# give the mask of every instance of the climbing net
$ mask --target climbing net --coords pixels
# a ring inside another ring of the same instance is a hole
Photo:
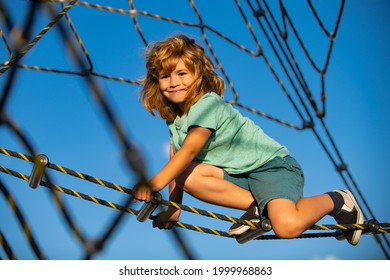
[[[95,24],[102,18],[107,25],[112,17],[122,17],[136,39],[130,43],[122,33],[120,39],[141,49],[151,42],[151,38],[160,32],[166,34],[178,31],[200,34],[201,40],[228,86],[227,101],[240,109],[267,119],[288,128],[299,131],[310,130],[328,157],[347,188],[355,193],[363,203],[365,217],[371,217],[373,222],[360,225],[315,225],[309,230],[326,230],[325,233],[305,233],[298,238],[327,237],[341,237],[346,230],[361,229],[363,233],[374,235],[388,259],[389,242],[384,234],[389,232],[389,223],[375,222],[375,216],[348,168],[326,124],[326,77],[334,46],[344,10],[345,0],[340,0],[335,10],[336,17],[331,24],[325,23],[310,0],[305,4],[325,42],[325,58],[322,64],[311,54],[286,5],[280,0],[277,4],[266,1],[232,1],[229,5],[246,29],[251,44],[245,45],[222,32],[215,25],[210,25],[199,8],[202,4],[192,0],[176,3],[193,15],[191,20],[157,14],[143,8],[144,3],[133,1],[81,1],[46,0],[23,2],[24,11],[23,18],[17,18],[9,1],[0,1],[2,46],[8,55],[2,58],[0,77],[3,83],[0,105],[0,126],[10,130],[28,153],[23,153],[0,146],[1,156],[17,158],[37,165],[38,150],[26,132],[19,128],[13,116],[7,113],[19,73],[28,70],[44,75],[55,74],[73,76],[84,81],[103,118],[118,141],[128,173],[134,182],[145,182],[147,177],[147,166],[138,145],[124,130],[121,120],[105,90],[106,83],[115,83],[134,88],[138,88],[138,73],[128,71],[135,76],[108,75],[98,71],[103,66],[94,64],[98,56],[92,45],[88,48],[79,30],[84,28],[81,18],[86,15],[98,15]],[[103,250],[107,241],[113,234],[126,214],[138,215],[140,210],[132,209],[131,189],[90,175],[48,162],[34,189],[39,185],[49,188],[52,197],[72,234],[82,245],[85,259],[90,259]],[[212,46],[213,39],[222,41],[235,53],[241,52],[262,65],[260,69],[275,81],[279,90],[291,105],[295,114],[284,116],[298,120],[288,121],[244,104],[254,104],[240,94],[227,68],[219,55],[222,51]],[[73,217],[69,206],[64,202],[60,193],[119,210],[105,231],[99,238],[91,239],[84,234]],[[64,46],[75,66],[64,64],[62,68],[32,65],[22,63],[49,36],[51,31],[58,33]],[[115,203],[56,184],[48,168],[128,195],[121,204]],[[0,190],[17,218],[31,247],[38,259],[46,259],[21,209],[7,184],[0,179]],[[177,222],[172,230],[175,240],[188,259],[195,258],[177,227],[230,238],[226,232],[205,227]],[[158,206],[170,206],[207,217],[257,227],[249,221],[163,200]],[[31,187],[33,172],[26,174],[0,164],[0,172],[29,182]],[[18,258],[0,227],[0,242],[9,260]],[[308,61],[313,75],[318,82],[315,90],[309,81],[314,78],[305,76],[300,60]],[[276,235],[266,234],[256,239],[278,239]],[[109,2],[117,7],[105,5]],[[43,17],[44,12],[49,20]],[[301,50],[298,55],[295,49]],[[135,63],[134,68],[141,66]]]

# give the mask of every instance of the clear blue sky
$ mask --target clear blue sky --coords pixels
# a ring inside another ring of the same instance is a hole
[[[385,0],[357,0],[347,1],[326,77],[327,109],[325,121],[352,175],[377,219],[381,222],[390,222],[389,201],[390,191],[387,185],[389,149],[389,122],[390,58],[389,51],[390,25],[388,19],[390,4]],[[47,154],[51,162],[131,188],[135,181],[124,164],[119,143],[82,78],[76,76],[19,69],[5,112],[28,136],[39,153]],[[383,252],[372,236],[363,236],[357,247],[331,238],[294,240],[254,241],[241,246],[233,239],[179,229],[194,256],[201,259],[385,259]],[[96,72],[135,80],[143,76],[143,44],[136,32],[130,16],[75,5],[70,11],[70,16],[90,55]],[[275,117],[299,125],[301,121],[261,58],[256,59],[232,46],[211,32],[206,31],[209,41],[238,92],[240,102]],[[65,224],[49,194],[44,186],[32,191],[25,182],[0,172],[0,178],[6,185],[28,220],[33,233],[46,256],[51,259],[78,259],[84,257],[82,248]],[[167,160],[168,133],[164,121],[147,113],[138,102],[138,86],[98,79],[109,101],[128,136],[138,145],[145,159],[148,174],[152,177]],[[345,186],[322,148],[310,130],[296,131],[250,113],[243,111],[270,135],[288,147],[290,151],[300,162],[306,174],[305,197]],[[97,259],[185,259],[170,232],[153,229],[150,222],[138,223],[133,215],[128,214]],[[252,50],[256,47],[233,1],[195,1],[202,15],[204,23]],[[316,63],[323,65],[329,43],[314,20],[306,1],[290,1],[284,1],[289,14]],[[54,26],[23,58],[22,64],[59,69],[77,70]],[[103,233],[117,211],[69,196],[62,196],[82,232],[92,239]],[[0,196],[0,228],[19,259],[35,259],[22,231],[4,198]],[[199,22],[187,1],[166,1],[136,1],[135,9],[193,23]],[[200,30],[138,16],[140,26],[148,42],[158,40],[177,32],[183,32],[202,41]],[[121,204],[123,198],[112,191],[105,190],[96,185],[50,171],[58,185]],[[320,95],[319,77],[302,54],[289,28],[289,40],[317,101]],[[340,1],[312,1],[329,31],[333,29]],[[229,223],[183,212],[182,222],[226,231],[230,227]],[[0,146],[14,151],[27,152],[21,143],[6,127],[0,125]],[[4,4],[14,22],[22,23],[28,2],[23,0],[5,0]],[[243,212],[212,206],[186,196],[183,204],[236,217]],[[0,165],[29,175],[32,164],[0,154]],[[271,64],[280,72],[280,67],[257,25],[255,31]],[[89,2],[128,10],[128,1],[97,0]],[[51,20],[41,10],[32,32],[33,37]],[[0,42],[0,58],[2,62],[9,59],[7,48]],[[242,6],[254,27],[256,23],[243,0]],[[280,9],[274,3],[271,8],[281,25]],[[4,86],[9,71],[0,77],[0,87]],[[332,224],[335,220],[326,217],[319,223]],[[285,76],[281,76],[290,93],[291,89]],[[2,26],[6,39],[10,36],[2,21]],[[233,97],[229,88],[226,93],[227,101]],[[5,252],[0,248],[0,257],[6,258]],[[132,207],[137,209],[142,205],[138,203]]]

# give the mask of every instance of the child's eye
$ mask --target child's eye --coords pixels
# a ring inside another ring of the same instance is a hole
[[[160,76],[159,74],[159,79],[165,79],[169,77],[167,74],[161,74]]]

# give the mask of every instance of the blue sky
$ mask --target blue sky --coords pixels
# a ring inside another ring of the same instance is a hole
[[[390,192],[386,182],[390,143],[388,120],[390,57],[389,52],[390,25],[387,18],[390,8],[389,2],[384,0],[347,0],[326,77],[326,89],[327,97],[325,122],[353,177],[376,218],[381,222],[389,222],[390,214],[388,200]],[[134,177],[125,166],[119,142],[83,79],[77,76],[19,69],[5,109],[7,114],[31,140],[38,152],[46,154],[51,162],[130,188],[134,183]],[[372,236],[364,236],[356,247],[332,238],[265,241],[254,241],[241,245],[232,239],[180,229],[179,230],[196,259],[385,259],[385,255]],[[93,62],[94,72],[136,80],[144,74],[143,55],[144,44],[136,32],[130,16],[75,5],[69,14]],[[262,58],[254,58],[226,42],[210,31],[206,31],[208,39],[239,94],[239,102],[296,125],[301,125],[301,121]],[[43,186],[32,191],[25,182],[0,172],[0,177],[14,197],[28,221],[33,233],[46,256],[51,259],[79,259],[83,257],[83,249],[65,224],[47,190]],[[98,78],[108,100],[127,135],[140,148],[150,177],[167,161],[168,132],[163,120],[151,116],[138,102],[138,86]],[[310,130],[296,131],[246,111],[242,111],[274,138],[288,147],[291,153],[302,165],[306,175],[305,197],[345,186],[328,157]],[[133,215],[127,215],[102,251],[95,259],[185,259],[171,232],[153,229],[150,222],[138,223]],[[254,51],[256,47],[233,1],[195,1],[205,24]],[[313,19],[306,1],[290,1],[285,1],[287,10],[313,58],[321,67],[324,63],[329,42]],[[22,64],[59,69],[77,70],[57,30],[54,26],[23,58]],[[115,210],[72,197],[62,196],[82,232],[89,238],[95,238],[102,234],[115,214]],[[35,259],[22,231],[4,198],[0,197],[0,228],[19,259]],[[198,23],[198,19],[188,2],[175,0],[168,6],[165,2],[135,1],[136,9],[187,22]],[[165,22],[146,17],[138,16],[140,27],[148,42],[162,39],[176,32],[184,32],[202,42],[199,29]],[[56,184],[120,204],[124,197],[112,191],[50,170]],[[289,41],[317,101],[320,97],[320,78],[306,59],[289,29]],[[312,1],[328,30],[333,30],[340,1]],[[181,220],[186,223],[227,231],[231,224],[184,212]],[[5,0],[4,4],[14,22],[21,25],[28,6],[28,0]],[[14,134],[3,125],[0,129],[0,147],[24,153],[27,151]],[[279,72],[280,67],[267,42],[252,17],[247,4],[242,1],[242,6],[250,20],[272,66]],[[206,204],[186,195],[183,204],[236,217],[241,216],[242,212]],[[31,172],[32,164],[0,154],[0,165],[27,174]],[[32,37],[36,36],[50,20],[45,11],[40,11],[33,27]],[[128,10],[128,1],[97,0],[89,2]],[[9,58],[6,46],[0,43],[0,58],[3,63]],[[275,3],[270,6],[281,25],[280,10]],[[0,76],[0,87],[4,87],[9,71]],[[328,216],[318,223],[331,224],[335,221]],[[224,97],[228,100],[233,98],[232,90],[228,89]],[[11,36],[2,22],[1,26],[6,38]],[[291,93],[291,87],[282,73],[281,78]],[[5,252],[0,248],[0,257],[6,258]],[[139,209],[142,204],[138,202],[133,208]],[[167,198],[166,189],[161,193]]]

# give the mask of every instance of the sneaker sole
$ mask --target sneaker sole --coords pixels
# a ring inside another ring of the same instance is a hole
[[[247,225],[242,225],[236,228],[237,229],[229,230],[228,233],[230,235],[239,235],[249,230],[251,227]],[[261,221],[258,219],[253,219],[251,220],[250,221],[250,222],[254,223],[258,223]]]

